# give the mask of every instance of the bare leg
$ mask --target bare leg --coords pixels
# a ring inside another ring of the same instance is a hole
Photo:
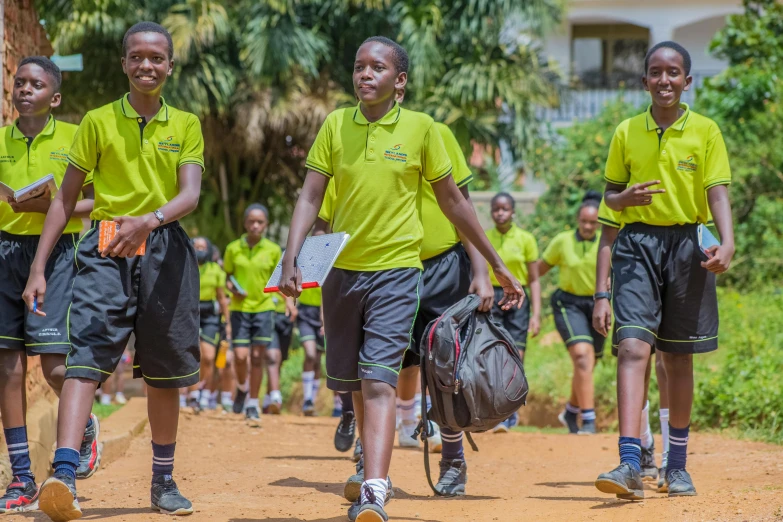
[[[280,370],[282,359],[282,352],[278,349],[266,349],[266,358],[268,382],[268,392],[280,390]]]
[[[65,362],[66,356],[61,354],[42,354],[40,357],[42,370],[44,377],[49,385],[59,398],[65,379]]]
[[[693,374],[693,358],[691,354],[661,353],[668,381],[668,397],[677,397],[677,401],[672,401],[669,406],[670,416],[669,424],[674,428],[683,429],[689,426],[693,401],[693,389],[694,385]]]
[[[364,413],[363,393],[361,391],[357,392],[352,392],[353,403],[354,407],[354,412],[356,420],[356,426],[358,437],[361,438],[363,433]]]
[[[27,358],[24,350],[1,349],[0,354],[0,416],[5,429],[20,427],[26,425],[26,381]]]
[[[573,362],[574,370],[572,382],[572,396],[576,395],[576,403],[570,403],[574,405],[578,404],[581,409],[585,410],[594,409],[594,396],[593,373],[595,362],[595,352],[593,346],[589,343],[578,343],[569,347],[569,353]]]
[[[655,368],[659,391],[659,401],[661,409],[669,409],[669,399],[668,380],[664,363],[663,357],[661,352],[656,352],[655,361]]]
[[[96,389],[98,385],[97,381],[81,378],[71,378],[65,380],[62,390],[58,414],[58,434],[57,447],[79,449],[84,435],[84,431],[89,419]],[[173,393],[178,405],[178,390],[173,388]]]
[[[253,345],[251,349],[251,354],[250,361],[251,365],[250,372],[250,386],[249,395],[250,399],[257,399],[259,395],[261,385],[263,380],[264,370],[264,363],[266,356],[266,345]]]
[[[401,400],[409,400],[414,399],[417,389],[420,389],[419,368],[416,366],[411,366],[401,370],[398,378],[397,395]]]
[[[365,420],[363,424],[362,443],[364,453],[365,473],[365,480],[376,479],[385,479],[388,475],[395,433],[395,389],[389,384],[379,381],[364,379],[362,383],[364,414]]]
[[[246,347],[236,347],[233,352],[234,354],[234,365],[237,382],[239,386],[243,386],[247,380],[248,374],[248,370],[250,359],[250,348]],[[259,393],[257,389],[256,394]]]
[[[173,388],[167,389],[148,387],[148,413],[152,438],[153,442],[160,445],[167,445],[176,442],[177,431],[178,429],[179,407],[178,389]]]
[[[643,385],[645,373],[649,362],[651,348],[649,344],[638,339],[629,338],[621,341],[618,350],[617,383],[617,390],[620,436],[627,437],[640,438],[640,420],[645,401],[646,392]]]

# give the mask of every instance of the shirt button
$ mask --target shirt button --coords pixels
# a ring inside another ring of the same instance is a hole
[[[376,140],[374,139],[376,138],[372,137],[369,139],[374,142]]]
[[[665,150],[661,152],[663,153],[661,154],[664,154],[665,156],[666,152]]]
[[[665,143],[666,141],[666,140],[664,137],[662,140],[662,143]]]
[[[146,138],[144,141],[145,144],[148,144],[149,142]]]
[[[143,121],[142,118],[138,118],[137,121],[137,122],[141,123]]]
[[[374,152],[373,149],[370,149],[369,152],[371,154],[375,153]]]

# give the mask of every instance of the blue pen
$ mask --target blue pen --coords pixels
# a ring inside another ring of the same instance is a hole
[[[37,297],[38,296],[34,297],[33,309],[33,313],[37,313],[38,305]]]

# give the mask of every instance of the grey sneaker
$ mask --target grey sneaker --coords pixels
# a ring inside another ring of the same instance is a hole
[[[654,454],[655,448],[654,444],[649,448],[641,447],[641,472],[640,474],[643,480],[655,481],[658,477],[658,469],[656,464]]]
[[[180,493],[174,480],[169,475],[158,475],[153,477],[151,488],[151,508],[164,514],[173,515],[188,515],[193,513],[192,503]]]
[[[356,474],[352,475],[347,481],[344,487],[344,498],[350,502],[354,502],[358,500],[360,495],[362,485],[364,481],[364,466],[363,457],[357,463],[355,468],[356,470]]]
[[[577,434],[579,431],[579,427],[577,421],[578,416],[574,413],[572,413],[567,410],[563,410],[558,416],[558,420],[567,428],[570,434]]]
[[[692,479],[686,470],[667,470],[666,475],[666,482],[668,486],[668,497],[689,496],[696,496],[697,494]]]
[[[465,461],[460,459],[452,460],[440,460],[440,476],[435,488],[438,495],[448,497],[465,495],[465,491],[467,480],[467,466]]]
[[[596,489],[604,493],[615,494],[618,498],[626,500],[644,500],[643,483],[640,474],[629,463],[621,463],[619,466],[610,472],[599,475],[595,482]]]
[[[352,456],[352,461],[356,463],[358,463],[361,459],[363,454],[363,450],[360,438],[358,437],[357,436],[354,448],[354,452]]]
[[[350,522],[354,522],[357,518],[362,505],[360,502],[360,499],[356,498],[358,499],[349,507],[348,513],[348,517]],[[392,499],[394,495],[392,487],[392,483],[389,477],[387,477],[387,490],[384,502],[385,506]]]
[[[592,435],[596,434],[596,426],[594,421],[590,421],[585,423],[584,421],[580,429],[576,432],[580,435]]]
[[[253,406],[248,406],[245,410],[245,417],[247,424],[251,427],[260,427],[260,413],[257,407]]]
[[[83,437],[79,452],[79,463],[76,472],[77,479],[85,479],[90,477],[98,470],[101,460],[103,445],[98,440],[100,429],[100,424],[97,416],[91,413],[92,425],[86,428]]]
[[[56,473],[44,482],[41,487],[39,493],[39,509],[43,512],[54,522],[66,522],[80,518],[82,514],[77,498],[76,492],[75,481],[70,475],[62,473]]]
[[[668,492],[668,485],[666,482],[666,470],[668,458],[668,453],[664,452],[662,456],[662,465],[659,469],[657,487],[657,492],[664,493]]]

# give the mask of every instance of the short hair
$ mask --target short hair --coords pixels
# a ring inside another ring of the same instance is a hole
[[[646,74],[649,67],[649,62],[652,55],[660,49],[665,48],[670,49],[680,54],[683,60],[683,67],[684,65],[686,75],[690,75],[692,63],[690,54],[683,46],[673,41],[663,41],[650,48],[645,57],[644,65]]]
[[[29,64],[34,64],[40,67],[49,75],[53,88],[54,92],[59,92],[62,84],[62,73],[58,66],[48,58],[44,56],[31,56],[23,59],[18,66],[17,71],[23,66]]]
[[[363,45],[374,42],[380,43],[388,47],[392,50],[392,56],[395,69],[399,73],[403,72],[408,73],[409,65],[409,59],[408,54],[404,47],[403,47],[394,41],[386,37],[380,36],[373,36],[366,39],[362,44]]]
[[[127,47],[130,36],[140,33],[155,33],[163,35],[167,41],[169,49],[168,56],[169,60],[173,59],[174,49],[172,38],[168,30],[159,24],[148,21],[143,21],[135,24],[127,30],[122,41],[122,48],[123,56],[127,56]]]
[[[248,220],[247,219],[249,215],[252,211],[258,210],[262,211],[265,215],[267,220],[269,220],[269,212],[266,206],[259,203],[251,203],[246,209],[244,213],[244,220]]]
[[[583,208],[590,207],[598,209],[602,200],[602,195],[600,192],[593,190],[588,190],[582,198],[582,202],[578,210],[579,213]]]
[[[515,208],[515,201],[514,199],[509,193],[505,192],[498,192],[491,200],[491,206],[493,206],[498,200],[506,198],[510,201],[512,210],[516,209]]]

